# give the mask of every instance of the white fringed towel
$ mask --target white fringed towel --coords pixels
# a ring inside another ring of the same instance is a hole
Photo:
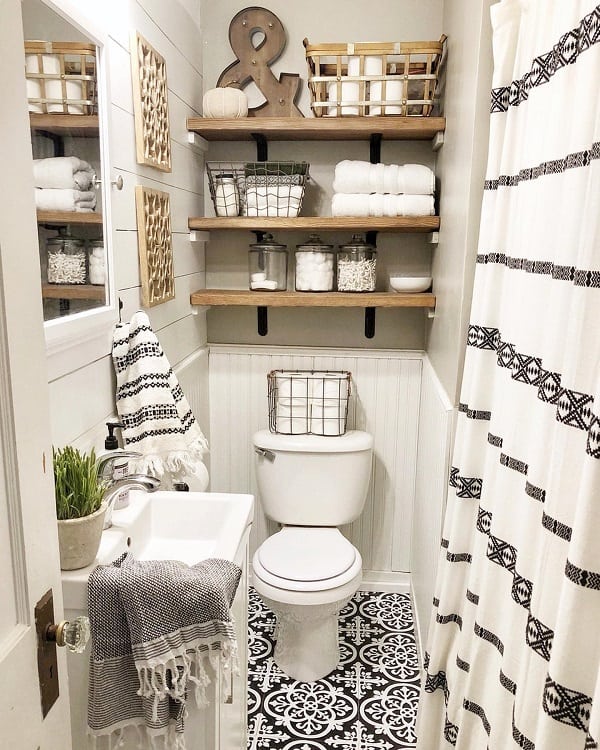
[[[92,184],[94,177],[94,171],[89,163],[75,156],[55,157],[33,160],[34,185],[38,188],[74,189],[83,191],[87,191]]]
[[[148,742],[143,746],[158,750],[185,750],[184,722],[187,696],[193,695],[199,708],[207,705],[206,686],[211,682],[207,665],[221,672],[224,693],[229,690],[231,674],[238,671],[235,632],[230,610],[241,575],[240,567],[226,560],[211,558],[189,567],[180,561],[138,561],[126,552],[111,564],[97,567],[90,575],[88,581],[89,614],[92,639],[88,700],[88,724],[91,735],[108,737],[110,747],[117,747],[128,727],[135,727],[140,740],[145,737]]]
[[[161,478],[166,473],[179,480],[194,475],[205,489],[208,485],[208,472],[202,459],[208,448],[208,443],[195,419],[188,402],[153,330],[147,315],[141,310],[132,316],[130,323],[116,325],[113,340],[112,356],[117,379],[116,406],[123,428],[122,432],[124,447],[140,452],[144,457],[136,461],[136,470]]]

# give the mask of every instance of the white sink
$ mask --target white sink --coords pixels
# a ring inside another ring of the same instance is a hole
[[[252,495],[240,494],[161,491],[150,493],[131,490],[129,507],[113,512],[112,527],[103,532],[100,548],[94,564],[80,570],[62,572],[64,609],[87,610],[87,582],[90,572],[99,564],[108,564],[128,549],[138,560],[175,559],[191,565],[212,556],[233,561],[252,521],[254,500]]]

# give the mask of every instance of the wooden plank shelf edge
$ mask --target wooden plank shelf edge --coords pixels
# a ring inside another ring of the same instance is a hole
[[[51,211],[45,211],[37,210],[37,220],[38,224],[58,225],[102,225],[103,218],[101,214],[93,212],[73,212]]]
[[[93,300],[99,300],[104,301],[106,298],[105,286],[101,285],[81,284],[82,285],[70,284],[42,284],[42,297],[48,299],[70,299]]]
[[[356,293],[340,292],[329,292],[319,293],[286,291],[272,292],[263,292],[244,290],[218,289],[203,289],[192,293],[190,299],[191,305],[210,306],[246,306],[269,307],[357,307],[365,308],[374,307],[396,308],[401,307],[434,308],[436,301],[435,295],[431,293],[422,293],[406,294],[391,292]]]
[[[244,230],[253,231],[276,230],[302,231],[306,230],[363,232],[368,231],[426,233],[437,231],[440,226],[440,216],[424,216],[422,217],[396,217],[392,218],[380,217],[296,217],[292,218],[282,217],[191,217],[188,221],[189,230],[209,231],[214,230]]]

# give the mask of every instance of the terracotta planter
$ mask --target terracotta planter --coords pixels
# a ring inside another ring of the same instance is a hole
[[[94,560],[99,549],[107,503],[103,503],[95,513],[81,518],[57,521],[59,542],[60,564],[62,570],[76,570],[90,565]]]

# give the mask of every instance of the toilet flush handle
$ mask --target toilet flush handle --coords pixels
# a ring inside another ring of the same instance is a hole
[[[275,461],[276,455],[274,452],[264,448],[255,445],[254,451],[259,455],[265,458],[271,462]]]

